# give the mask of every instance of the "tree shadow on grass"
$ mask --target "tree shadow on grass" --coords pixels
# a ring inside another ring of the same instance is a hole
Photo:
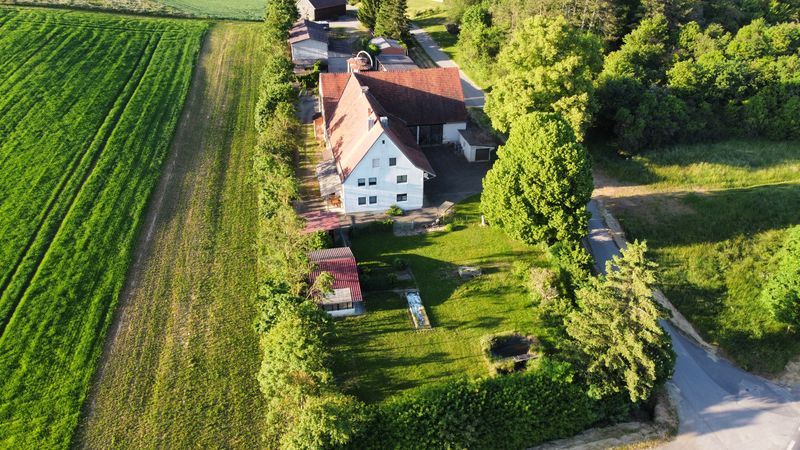
[[[631,239],[645,239],[655,247],[720,242],[742,235],[749,236],[766,231],[780,229],[800,223],[800,184],[781,184],[707,192],[657,193],[626,197],[622,207],[614,206],[621,204],[622,200],[610,199],[609,203]]]

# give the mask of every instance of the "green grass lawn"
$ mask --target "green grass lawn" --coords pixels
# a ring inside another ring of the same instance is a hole
[[[689,145],[648,152],[629,160],[621,160],[595,152],[595,164],[605,173],[620,181],[641,185],[610,191],[608,201],[630,238],[647,239],[652,256],[660,265],[660,280],[666,295],[710,341],[719,345],[738,363],[747,369],[768,373],[781,371],[788,360],[800,352],[800,339],[771,317],[769,310],[756,301],[760,291],[771,270],[770,260],[788,227],[800,223],[800,143],[778,143],[763,141],[730,141],[716,144]]]
[[[390,264],[397,256],[407,261],[415,277],[433,329],[429,331],[415,331],[408,315],[406,300],[393,292],[375,292],[366,294],[367,315],[336,321],[335,372],[343,388],[367,401],[379,401],[407,389],[456,377],[475,377],[489,375],[478,342],[482,336],[495,332],[512,330],[535,334],[532,297],[527,290],[525,276],[512,272],[512,263],[516,261],[545,266],[552,263],[542,250],[510,240],[500,230],[480,226],[477,208],[479,203],[476,197],[458,205],[457,215],[465,224],[452,231],[397,238],[390,234],[363,235],[354,237],[352,248],[359,263],[381,262]],[[476,265],[483,269],[484,275],[470,281],[462,282],[454,271],[458,265]]]

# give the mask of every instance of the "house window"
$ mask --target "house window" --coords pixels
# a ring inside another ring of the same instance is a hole
[[[396,179],[398,184],[405,183],[407,183],[407,175],[398,175]]]
[[[379,158],[376,158],[372,159],[372,166],[373,168],[377,168],[380,167],[380,160]]]
[[[396,166],[397,164],[397,158],[391,157],[393,158],[389,158],[389,166]]]
[[[372,177],[370,178],[369,179],[369,186],[375,186],[377,183],[377,178],[373,177]]]
[[[358,186],[361,187],[365,186],[366,183],[366,179],[364,178],[360,178],[356,181],[358,182]]]
[[[377,196],[370,196],[369,199],[369,204],[376,204],[377,202]]]
[[[407,194],[405,193],[401,194],[397,194],[396,199],[397,202],[403,202],[407,201]]]
[[[351,309],[353,308],[353,306],[352,302],[343,302],[345,303],[340,303],[324,304],[322,308],[326,311],[335,311]]]
[[[365,205],[367,200],[367,198],[365,197],[358,197],[358,205]]]

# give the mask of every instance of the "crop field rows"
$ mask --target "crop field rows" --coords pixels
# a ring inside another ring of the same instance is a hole
[[[88,9],[104,10],[153,15],[164,15],[184,17],[212,18],[250,20],[259,20],[263,18],[265,4],[264,0],[0,0],[0,4],[5,3],[36,6],[78,7]]]
[[[0,344],[0,447],[63,447],[70,443],[128,267],[133,243],[144,207],[155,184],[181,111],[206,24],[200,22],[134,19],[82,13],[0,8],[0,199]]]

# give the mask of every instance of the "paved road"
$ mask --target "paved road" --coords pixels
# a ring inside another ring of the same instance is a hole
[[[675,374],[668,387],[677,395],[680,424],[677,439],[661,447],[666,450],[719,449],[789,450],[800,449],[800,390],[796,387],[794,392],[774,384],[762,378],[743,371],[724,360],[712,355],[677,331],[668,322],[661,322],[665,329],[671,335],[677,359]],[[605,223],[599,213],[596,203],[592,201],[588,206],[591,213],[589,245],[601,271],[605,262],[619,251]]]
[[[413,24],[412,25],[410,32],[427,54],[435,63],[441,67],[459,67],[447,54],[443,52],[439,46],[427,32]],[[483,107],[485,103],[485,94],[463,71],[459,69],[466,106],[479,107]]]

